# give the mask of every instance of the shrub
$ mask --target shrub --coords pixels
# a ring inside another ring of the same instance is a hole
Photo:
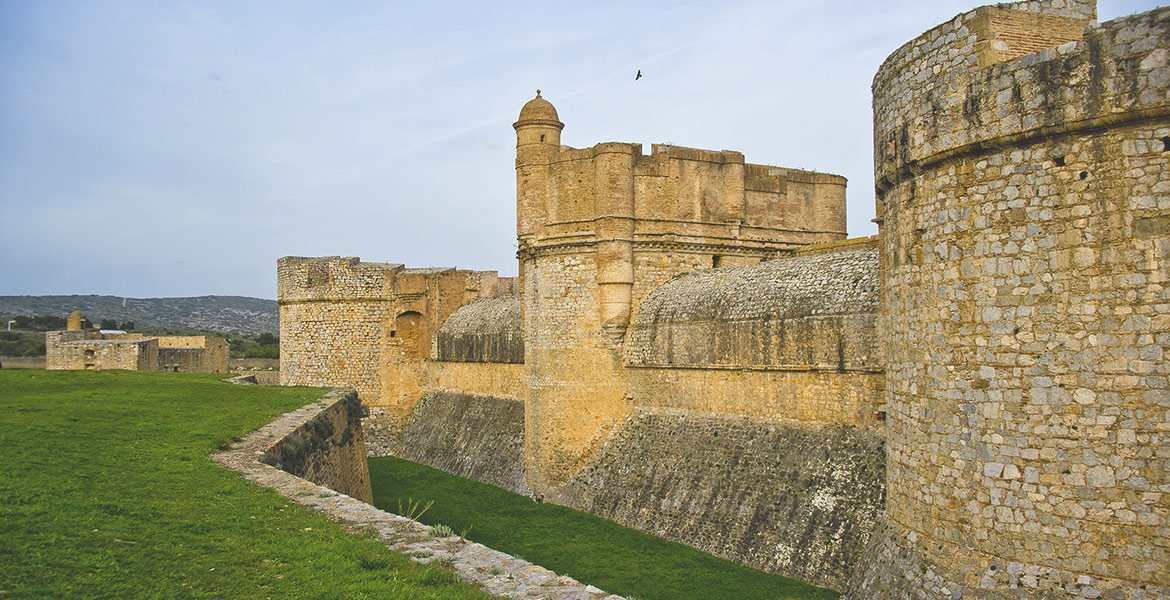
[[[443,524],[436,524],[428,527],[428,534],[436,538],[450,537],[454,536],[454,532],[451,527]]]

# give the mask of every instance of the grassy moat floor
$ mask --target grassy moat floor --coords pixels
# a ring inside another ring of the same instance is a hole
[[[392,513],[413,505],[421,507],[434,502],[417,520],[432,525],[447,525],[457,534],[467,530],[466,537],[608,591],[639,600],[679,600],[830,599],[839,597],[836,592],[742,566],[667,540],[629,529],[599,517],[552,504],[536,503],[527,497],[397,458],[389,457],[369,459],[375,505]]]
[[[207,456],[232,438],[257,428],[276,416],[319,397],[318,389],[234,386],[220,381],[220,376],[102,371],[86,372],[0,369],[0,598],[335,598],[456,599],[489,598],[475,588],[457,582],[451,570],[420,565],[366,538],[350,534],[324,516],[303,508],[212,463]]]

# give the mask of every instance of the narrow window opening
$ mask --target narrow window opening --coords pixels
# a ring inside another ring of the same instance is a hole
[[[717,268],[721,267],[723,262],[723,257],[719,255],[712,255],[712,267]]]
[[[1170,151],[1170,136],[1166,136],[1162,138],[1163,147],[1163,151]]]
[[[1057,167],[1062,167],[1066,165],[1065,157],[1063,156],[1058,156],[1053,159]]]
[[[545,136],[543,133],[540,137],[540,142],[544,142],[545,140]]]

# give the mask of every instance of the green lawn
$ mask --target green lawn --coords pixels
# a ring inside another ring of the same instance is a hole
[[[86,372],[0,369],[0,598],[372,598],[439,599],[489,598],[474,588],[456,583],[452,571],[419,565],[362,537],[348,534],[328,519],[211,463],[206,456],[222,444],[320,396],[317,389],[232,386],[214,376],[166,373]]]
[[[676,543],[635,531],[598,517],[552,504],[539,504],[526,497],[397,458],[389,457],[369,460],[375,504],[386,511],[397,512],[399,505],[421,500],[435,502],[419,520],[428,524],[444,523],[458,533],[470,527],[468,538],[594,585],[609,592],[643,600],[778,599],[837,599],[838,593],[744,567]]]

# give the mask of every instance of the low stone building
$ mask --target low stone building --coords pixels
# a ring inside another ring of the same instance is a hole
[[[224,338],[212,336],[149,336],[133,333],[103,331],[85,328],[85,317],[76,311],[68,319],[68,330],[46,332],[46,370],[98,370],[113,369],[202,373],[228,373],[228,344]]]

